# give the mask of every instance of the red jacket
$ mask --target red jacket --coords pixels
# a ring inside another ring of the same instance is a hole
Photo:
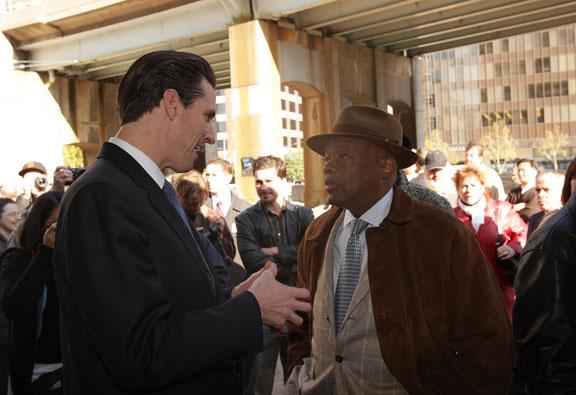
[[[497,253],[498,234],[503,234],[505,239],[505,244],[514,249],[518,254],[522,254],[522,250],[527,238],[527,225],[513,208],[511,204],[505,201],[494,200],[490,198],[487,198],[485,213],[485,223],[479,227],[478,232],[475,231],[471,223],[470,217],[459,207],[455,208],[455,214],[461,221],[465,223],[470,230],[474,234],[490,264],[496,276],[502,292],[509,315],[511,315],[512,307],[515,299],[513,285],[508,283],[505,279],[502,267],[498,264]]]

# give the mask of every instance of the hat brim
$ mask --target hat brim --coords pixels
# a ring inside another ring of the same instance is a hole
[[[369,136],[350,133],[333,133],[320,134],[309,137],[306,141],[306,143],[310,149],[319,154],[324,155],[325,148],[328,143],[335,138],[351,138],[363,140],[374,144],[382,148],[391,154],[396,160],[399,170],[410,166],[418,160],[418,155],[411,151],[393,143],[388,142],[378,138]]]
[[[34,168],[28,168],[20,170],[18,174],[22,177],[23,176],[27,173],[30,172],[36,172],[41,173],[45,175],[46,175],[46,172],[40,169]]]

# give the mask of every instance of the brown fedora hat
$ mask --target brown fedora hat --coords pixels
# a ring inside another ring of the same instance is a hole
[[[351,106],[346,108],[342,111],[333,127],[331,132],[312,136],[307,139],[307,144],[309,148],[320,155],[324,155],[325,146],[334,138],[358,138],[372,143],[384,149],[391,154],[395,158],[400,169],[408,167],[415,163],[418,157],[414,152],[402,147],[402,140],[403,136],[402,127],[399,121],[395,119],[392,115],[379,109],[365,106]]]

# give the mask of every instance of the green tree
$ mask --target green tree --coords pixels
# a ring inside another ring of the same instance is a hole
[[[495,122],[487,133],[483,134],[480,142],[484,147],[485,155],[495,162],[499,172],[502,173],[504,164],[509,161],[517,157],[516,149],[517,145],[517,141],[513,138],[511,130],[507,126],[503,126],[499,123]]]
[[[536,151],[538,153],[552,162],[555,170],[558,170],[558,158],[567,156],[568,152],[567,147],[571,145],[571,141],[568,135],[561,132],[558,126],[554,126],[552,131],[549,130],[545,131],[545,137],[539,139],[539,146]]]
[[[296,183],[302,183],[304,180],[304,160],[303,151],[299,149],[299,151],[291,155],[286,158],[287,176],[288,181]]]

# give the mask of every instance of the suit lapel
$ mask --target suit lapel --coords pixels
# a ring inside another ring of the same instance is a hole
[[[138,185],[147,192],[151,205],[156,210],[178,237],[197,266],[203,280],[208,290],[213,289],[203,267],[202,258],[197,255],[202,252],[200,244],[195,240],[170,202],[169,202],[164,193],[156,183],[142,167],[127,153],[122,149],[111,143],[104,143],[103,147],[99,156],[111,161],[128,174],[134,181]],[[211,266],[208,261],[208,270],[211,270]],[[194,247],[198,244],[198,249]]]

